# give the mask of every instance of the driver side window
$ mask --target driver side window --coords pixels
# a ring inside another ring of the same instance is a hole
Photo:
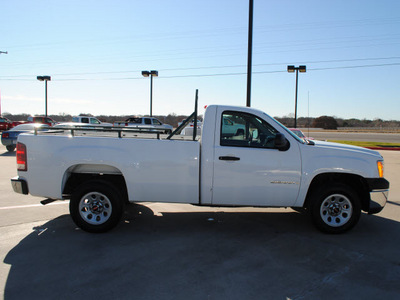
[[[265,148],[274,148],[276,132],[278,133],[275,129],[263,120],[254,115],[246,113],[233,111],[226,111],[222,113],[221,126],[220,145],[223,146],[244,147]]]

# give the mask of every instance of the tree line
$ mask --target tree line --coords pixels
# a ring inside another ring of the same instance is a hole
[[[302,128],[312,127],[310,128],[336,129],[340,127],[359,128],[389,128],[400,129],[400,121],[392,120],[388,121],[380,119],[369,120],[365,119],[357,119],[353,118],[349,119],[344,119],[332,116],[321,116],[317,118],[298,117],[297,122],[297,127]],[[188,117],[187,115],[168,114],[170,115],[161,115],[153,116],[163,122],[171,125],[176,128],[180,122]],[[103,122],[113,123],[116,121],[123,121],[132,116],[130,115],[124,115],[120,116],[110,115],[101,115],[95,116],[89,113],[81,113],[80,115],[92,116],[96,117]],[[28,114],[16,114],[4,113],[3,116],[13,121],[26,121],[30,115]],[[289,128],[294,126],[294,116],[290,115],[288,116],[274,118]],[[58,122],[71,122],[72,118],[72,115],[67,114],[63,114],[53,115],[49,115],[49,117]],[[198,120],[202,121],[202,116],[199,116]]]
[[[82,113],[78,116],[88,116],[95,117],[102,122],[113,123],[116,121],[123,121],[133,116],[131,115],[118,115],[120,116],[112,115],[95,115],[88,113]],[[163,123],[169,124],[173,126],[173,127],[177,127],[179,122],[181,122],[189,116],[183,115],[170,114],[166,116],[164,115],[154,115],[153,117],[157,118]],[[32,115],[22,113],[24,114],[17,114],[3,113],[2,116],[7,118],[13,121],[27,121],[28,117]],[[73,116],[69,114],[62,114],[54,115],[54,114],[47,116],[57,122],[71,122]],[[199,116],[198,120],[202,121],[202,116]],[[144,117],[143,115],[139,117]]]
[[[376,119],[372,120],[351,118],[352,119],[345,119],[332,116],[319,116],[321,117],[313,118],[301,117],[297,119],[297,127],[302,128],[309,128],[307,127],[315,128],[332,129],[336,129],[340,127],[351,128],[387,128],[400,129],[400,121],[392,120],[386,121],[388,120]],[[290,116],[286,116],[284,117],[275,117],[277,120],[289,128],[294,126],[294,117]]]

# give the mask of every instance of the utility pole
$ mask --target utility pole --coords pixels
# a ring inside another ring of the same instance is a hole
[[[248,39],[248,52],[247,73],[247,89],[246,106],[249,107],[251,106],[251,86],[252,66],[252,45],[253,25],[253,0],[249,0],[249,18]]]

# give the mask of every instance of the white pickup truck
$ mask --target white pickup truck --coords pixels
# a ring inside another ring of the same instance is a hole
[[[117,121],[113,123],[114,127],[122,127],[126,126],[130,128],[134,128],[148,130],[163,131],[168,134],[168,133],[172,133],[173,130],[173,126],[163,123],[159,120],[153,117],[131,117],[123,121]]]
[[[71,118],[73,123],[88,125],[86,124],[90,124],[90,126],[96,126],[109,127],[113,125],[110,123],[101,122],[101,121],[94,117],[88,116],[75,116]]]
[[[116,137],[110,136],[82,135],[53,132],[19,135],[17,150],[18,176],[11,180],[15,192],[54,199],[70,199],[70,213],[75,223],[84,230],[91,232],[104,232],[117,225],[123,213],[124,204],[136,202],[155,202],[186,203],[204,206],[290,207],[308,212],[317,228],[325,232],[338,233],[347,231],[357,223],[362,211],[372,214],[380,212],[386,204],[389,190],[389,182],[383,178],[383,158],[378,152],[363,148],[318,141],[304,141],[293,134],[284,126],[262,111],[245,107],[210,105],[205,112],[201,140],[190,140],[174,139],[172,133],[167,139],[157,138],[129,138],[126,133]],[[232,131],[233,126],[238,128],[237,132]],[[232,124],[227,124],[224,120],[230,120]]]

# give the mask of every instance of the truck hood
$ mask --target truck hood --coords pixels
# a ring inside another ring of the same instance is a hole
[[[310,147],[315,147],[323,149],[335,150],[344,151],[369,155],[379,158],[381,158],[382,157],[378,151],[373,150],[361,147],[343,144],[338,143],[328,142],[314,140],[312,141],[316,144]]]

